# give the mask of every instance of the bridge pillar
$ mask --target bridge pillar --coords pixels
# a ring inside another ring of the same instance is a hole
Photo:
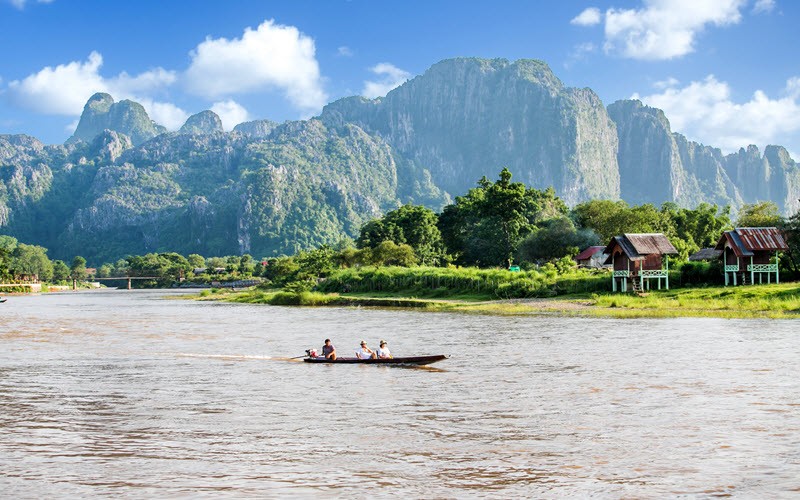
[[[132,289],[131,284],[131,280],[129,277],[127,280],[127,289],[130,290]]]

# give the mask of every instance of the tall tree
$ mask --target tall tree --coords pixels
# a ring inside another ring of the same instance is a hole
[[[736,227],[780,227],[784,222],[783,217],[779,214],[779,210],[776,204],[770,201],[764,201],[752,204],[745,204],[741,209],[736,223]]]
[[[512,173],[505,167],[500,173],[498,181],[492,183],[484,176],[478,183],[478,187],[471,189],[465,196],[457,197],[455,203],[446,207],[439,219],[439,226],[448,249],[457,256],[457,261],[463,264],[486,266],[506,266],[511,263],[519,242],[535,228],[537,223],[567,211],[566,205],[556,196],[552,188],[542,191],[527,187],[522,183],[511,182]]]
[[[385,241],[390,241],[396,244],[407,244],[413,249],[418,261],[425,265],[439,265],[448,261],[441,233],[437,225],[438,219],[435,213],[426,207],[408,204],[387,213],[382,218],[372,220],[362,227],[357,243],[359,248],[376,248]]]
[[[80,256],[75,256],[70,267],[70,274],[73,279],[81,281],[86,279],[86,259]]]

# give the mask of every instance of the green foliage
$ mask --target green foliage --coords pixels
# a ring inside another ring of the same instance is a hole
[[[77,256],[73,258],[72,263],[70,267],[70,275],[72,279],[81,281],[86,279],[86,259],[81,256]]]
[[[682,262],[678,268],[680,272],[680,280],[681,286],[692,285],[720,285],[723,281],[722,265],[721,261],[716,261],[712,262]]]
[[[206,265],[205,258],[198,254],[194,253],[187,256],[187,260],[193,268],[204,268]]]
[[[577,269],[566,275],[559,275],[554,266],[552,273],[535,271],[510,272],[503,269],[404,267],[364,267],[339,270],[335,272],[326,280],[318,285],[317,289],[324,292],[383,293],[401,294],[411,297],[441,297],[468,296],[478,298],[509,298],[546,297],[562,293],[586,292],[607,289],[609,285],[607,275]]]
[[[777,206],[774,202],[768,201],[764,201],[752,204],[745,204],[741,209],[736,223],[736,227],[781,227],[784,221],[780,214]]]
[[[58,283],[67,282],[70,278],[70,270],[68,266],[63,261],[59,260],[55,260],[53,263],[53,282]]]
[[[597,235],[591,230],[578,230],[570,219],[566,217],[559,217],[544,221],[540,227],[536,229],[519,243],[518,260],[523,261],[540,262],[574,256],[582,249],[591,245],[597,245],[600,241]]]
[[[511,263],[516,252],[518,243],[533,230],[538,222],[566,212],[566,207],[551,189],[540,191],[511,181],[512,173],[505,167],[500,173],[499,180],[493,183],[484,177],[478,183],[478,187],[471,189],[465,196],[457,197],[454,204],[446,206],[439,220],[439,227],[448,250],[456,256],[456,261],[462,264],[483,266],[498,265],[506,267]]]
[[[147,287],[148,286],[156,286],[163,287],[168,286],[186,276],[191,269],[191,266],[186,258],[176,253],[150,253],[143,256],[131,256],[127,258],[129,269],[131,276],[148,277],[154,277],[153,282],[146,282],[138,281],[137,286]]]
[[[11,259],[10,272],[15,275],[35,276],[42,281],[48,281],[52,279],[53,275],[53,265],[46,254],[48,249],[38,246],[19,243],[11,253]]]
[[[441,233],[437,225],[438,220],[436,214],[431,210],[422,206],[405,205],[387,213],[382,218],[372,220],[362,227],[357,243],[359,248],[371,248],[375,249],[384,242],[389,241],[399,245],[406,244],[410,246],[416,255],[416,260],[425,265],[440,265],[448,261]]]

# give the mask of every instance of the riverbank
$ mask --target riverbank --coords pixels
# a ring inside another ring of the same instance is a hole
[[[278,291],[253,290],[241,292],[219,290],[204,292],[198,299],[255,304],[310,306],[399,307],[430,311],[507,315],[553,315],[622,318],[662,318],[685,317],[800,319],[800,283],[736,287],[686,288],[651,292],[642,296],[609,293],[575,294],[549,298],[489,300],[479,295],[438,298],[411,297],[386,293],[364,294],[345,294],[310,292],[297,293]]]

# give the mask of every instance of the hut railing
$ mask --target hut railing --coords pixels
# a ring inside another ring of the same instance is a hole
[[[613,272],[613,276],[614,278],[621,277],[628,277],[631,275],[629,270],[616,270],[614,271]]]
[[[735,272],[739,271],[739,265],[737,264],[735,265],[726,265],[725,268],[725,272]]]
[[[777,272],[778,268],[778,264],[752,264],[747,266],[747,271],[758,272]],[[727,270],[728,265],[725,269]]]
[[[668,275],[668,271],[664,270],[641,270],[640,273],[641,276],[647,278],[666,278]]]

